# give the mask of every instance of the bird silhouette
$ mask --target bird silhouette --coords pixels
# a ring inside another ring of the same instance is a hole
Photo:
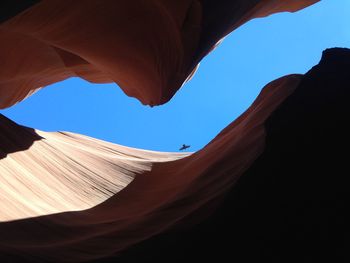
[[[187,145],[183,144],[181,148],[179,150],[181,151],[186,149],[190,147],[190,145]]]

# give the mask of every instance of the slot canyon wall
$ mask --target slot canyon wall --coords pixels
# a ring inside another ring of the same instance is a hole
[[[193,154],[157,152],[130,148],[76,134],[63,132],[45,132],[22,126],[0,115],[0,259],[5,262],[180,262],[186,260],[217,260],[222,263],[226,258],[240,262],[281,262],[326,259],[339,262],[346,261],[345,218],[349,185],[347,159],[349,112],[348,107],[350,74],[350,51],[343,47],[324,50],[320,63],[304,75],[294,74],[277,79],[266,85],[251,107],[222,131],[203,149]],[[166,0],[138,1],[72,1],[45,0],[41,1],[13,1],[0,20],[0,55],[2,63],[0,74],[0,107],[5,108],[19,102],[46,85],[74,76],[96,83],[116,82],[126,94],[152,106],[166,103],[195,70],[200,60],[212,50],[220,39],[250,19],[284,11],[296,11],[318,1],[257,1]]]

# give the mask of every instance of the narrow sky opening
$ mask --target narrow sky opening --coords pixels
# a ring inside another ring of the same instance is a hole
[[[246,110],[267,83],[286,74],[304,73],[318,62],[324,49],[332,47],[350,47],[350,0],[325,0],[296,13],[283,13],[260,19],[256,19],[247,23],[229,35],[219,47],[203,60],[194,78],[181,89],[170,102],[165,105],[152,108],[141,105],[137,100],[126,96],[115,84],[91,84],[77,78],[72,78],[45,88],[24,101],[8,109],[0,112],[20,124],[46,131],[70,131],[128,146],[161,151],[177,151],[183,143],[191,145],[190,151],[196,151],[202,148],[224,128]]]

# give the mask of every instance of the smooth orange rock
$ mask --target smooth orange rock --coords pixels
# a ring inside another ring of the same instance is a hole
[[[25,259],[34,256],[40,261],[78,262],[108,256],[181,223],[183,218],[201,209],[201,217],[208,215],[218,199],[224,195],[259,155],[264,148],[265,134],[264,122],[278,106],[292,93],[299,83],[301,75],[291,75],[274,81],[267,86],[249,109],[223,131],[203,149],[190,155],[174,153],[162,153],[128,148],[70,133],[50,133],[30,130],[12,123],[5,119],[1,119],[2,127],[0,133],[9,126],[13,134],[27,134],[26,141],[32,142],[19,146],[17,152],[12,148],[0,162],[0,178],[1,182],[0,195],[3,200],[0,209],[1,220],[9,221],[0,224],[0,250],[7,252],[15,251]],[[20,150],[31,144],[30,149]]]
[[[216,204],[264,149],[265,137],[264,122],[283,101],[294,91],[300,80],[300,75],[290,75],[270,83],[247,111],[224,130],[202,150],[191,155],[174,153],[162,153],[128,148],[70,133],[50,133],[38,131],[20,126],[3,117],[0,118],[0,196],[1,200],[0,213],[0,252],[28,261],[77,262],[96,259],[113,254],[175,226],[181,225],[187,216],[200,210],[202,218],[210,213]],[[158,105],[167,102],[194,71],[201,59],[226,35],[250,19],[282,11],[295,11],[318,1],[314,0],[219,1],[203,0],[104,0],[77,0],[73,1],[43,0],[8,20],[0,24],[0,55],[2,66],[0,73],[0,108],[6,108],[22,100],[40,88],[73,76],[78,76],[95,83],[116,82],[127,95],[138,98],[143,104]]]
[[[102,2],[98,0],[79,0],[73,1],[43,0],[0,25],[0,54],[2,65],[0,76],[0,108],[6,108],[22,100],[36,90],[47,85],[75,76],[97,83],[116,82],[127,95],[138,98],[143,104],[154,106],[167,102],[181,86],[200,61],[215,45],[224,36],[252,18],[266,16],[275,12],[294,11],[317,2],[317,0],[289,1],[270,0],[266,1],[256,1],[230,0],[221,2],[205,0],[183,0],[179,1],[165,0],[106,0]]]

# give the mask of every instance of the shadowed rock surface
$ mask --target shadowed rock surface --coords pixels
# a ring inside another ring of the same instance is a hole
[[[227,127],[203,149],[192,154],[161,153],[124,147],[76,134],[63,132],[47,133],[17,125],[4,117],[0,116],[0,221],[0,259],[5,262],[79,262],[96,260],[114,262],[179,262],[193,260],[252,262],[314,262],[320,259],[347,263],[348,233],[346,229],[345,210],[348,205],[348,157],[349,89],[350,51],[346,49],[331,49],[324,52],[321,62],[305,75],[290,75],[276,80],[267,85],[249,109]],[[169,100],[200,61],[222,37],[250,19],[285,10],[295,11],[317,1],[216,1],[159,1],[80,1],[44,0],[30,6],[31,1],[11,10],[1,18],[4,22],[0,25],[0,53],[4,63],[0,73],[0,103],[3,108],[23,99],[42,86],[73,76],[79,76],[93,82],[117,82],[128,95],[136,97],[145,104],[156,105]]]
[[[171,98],[195,69],[200,60],[215,46],[218,41],[233,30],[251,19],[283,11],[296,11],[316,2],[318,0],[263,0],[228,0],[182,0],[178,1],[168,0],[78,0],[72,1],[50,0],[42,0],[14,16],[14,11],[20,11],[34,1],[22,2],[18,9],[13,3],[6,16],[12,17],[0,24],[0,55],[2,63],[2,69],[0,73],[0,108],[8,107],[25,98],[44,86],[72,77],[77,76],[94,83],[116,82],[127,95],[137,98],[144,104],[153,106],[165,103]]]
[[[122,252],[116,259],[120,262],[134,262],[138,260],[153,262],[214,259],[222,261],[227,257],[245,262],[250,260],[280,262],[291,260],[304,261],[323,258],[341,260],[346,259],[345,209],[348,205],[347,155],[343,154],[342,149],[347,149],[349,113],[347,109],[350,51],[343,49],[326,50],[320,64],[304,75],[290,75],[268,84],[250,108],[222,132],[202,150],[179,160],[150,160],[150,152],[121,147],[82,136],[71,134],[68,139],[60,138],[61,134],[37,132],[43,139],[36,141],[28,150],[11,154],[11,158],[16,158],[17,153],[32,157],[36,145],[45,139],[47,146],[55,146],[61,151],[60,143],[74,139],[75,143],[68,144],[66,150],[80,164],[71,166],[72,171],[81,167],[103,169],[101,162],[101,153],[93,151],[102,147],[117,148],[120,156],[131,157],[138,153],[149,159],[152,168],[148,171],[137,170],[129,174],[135,179],[126,188],[94,207],[81,211],[50,214],[44,211],[42,216],[1,223],[0,251],[3,258],[12,260],[76,262],[109,257],[114,253]],[[47,193],[42,187],[40,197],[44,204],[55,193],[51,190]],[[39,161],[34,167],[50,165],[44,159],[37,157]],[[79,150],[82,146],[87,154],[92,153],[90,162]],[[169,154],[153,152],[153,156],[176,157]],[[103,175],[94,179],[97,184],[105,179]],[[60,176],[53,168],[49,174],[54,177]],[[26,172],[27,176],[40,176],[40,174]],[[118,157],[112,154],[113,162],[118,163]],[[70,181],[69,174],[63,173],[64,179]],[[2,168],[8,157],[1,160]],[[66,163],[58,161],[59,165],[64,167]],[[90,190],[89,198],[96,190]],[[9,207],[1,207],[5,212]],[[222,202],[220,209],[215,208]]]
[[[225,129],[210,143],[200,151],[193,154],[160,153],[123,147],[72,133],[49,133],[36,131],[42,139],[34,142],[28,150],[12,153],[0,161],[2,186],[0,193],[5,199],[0,208],[2,219],[8,221],[0,224],[0,251],[17,259],[39,261],[77,262],[109,256],[175,226],[189,225],[185,218],[198,211],[192,222],[198,222],[210,214],[222,197],[260,154],[264,146],[264,122],[276,108],[298,86],[301,75],[290,75],[269,83],[257,99],[247,111]],[[16,128],[15,133],[23,127],[13,124]]]
[[[127,251],[119,257],[98,262],[133,262],[140,260],[147,262],[164,262],[171,255],[172,262],[212,260],[218,262],[318,262],[322,261],[337,262],[349,262],[349,230],[346,218],[350,198],[349,157],[348,153],[350,128],[349,130],[350,114],[348,101],[350,97],[350,49],[327,49],[323,54],[321,62],[302,77],[301,81],[294,93],[288,97],[266,121],[266,145],[262,154],[241,177],[228,194],[222,205],[211,217],[195,227],[158,236]]]

